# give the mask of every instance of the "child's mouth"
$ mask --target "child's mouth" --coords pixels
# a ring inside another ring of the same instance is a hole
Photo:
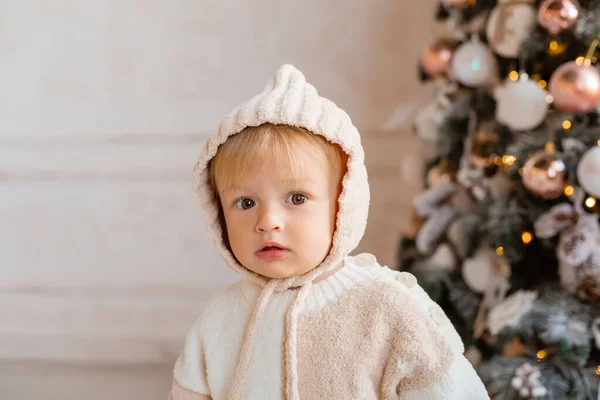
[[[271,260],[280,259],[286,256],[291,250],[281,247],[277,246],[270,245],[272,246],[266,246],[264,247],[256,253],[259,258],[265,260]]]

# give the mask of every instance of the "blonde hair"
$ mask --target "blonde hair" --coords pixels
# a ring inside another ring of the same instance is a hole
[[[219,191],[225,188],[239,186],[247,176],[258,169],[266,168],[267,171],[273,171],[282,163],[288,163],[292,171],[293,179],[298,179],[300,173],[304,167],[302,157],[297,156],[297,149],[301,148],[322,158],[323,162],[329,164],[332,172],[341,178],[345,170],[345,164],[348,158],[339,145],[330,142],[321,135],[314,134],[303,128],[286,125],[276,125],[268,123],[259,126],[246,128],[239,133],[230,137],[218,150],[216,155],[210,162],[209,166],[210,182],[216,197],[219,197]]]

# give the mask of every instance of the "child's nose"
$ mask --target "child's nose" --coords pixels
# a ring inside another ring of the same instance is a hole
[[[271,211],[266,211],[261,214],[257,223],[256,227],[256,231],[260,233],[263,232],[277,231],[281,231],[284,227],[283,222],[279,216],[275,212]]]

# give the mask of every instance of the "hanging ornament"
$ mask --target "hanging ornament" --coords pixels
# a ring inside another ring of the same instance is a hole
[[[597,198],[600,198],[600,146],[595,146],[586,152],[581,159],[578,165],[577,172],[577,177],[580,185],[586,192]]]
[[[535,27],[536,21],[536,10],[534,7],[535,1],[500,0],[498,5],[491,12],[486,28],[486,35],[491,48],[498,54],[504,57],[510,58],[514,58],[518,56],[521,45],[529,36]]]
[[[523,168],[522,180],[525,187],[529,190],[545,199],[555,199],[562,195],[564,189],[566,169],[564,162],[560,159],[554,151],[554,146],[550,141],[545,150],[536,152],[528,159]]]
[[[594,53],[597,48],[599,40],[594,38],[589,48],[585,58],[580,57],[576,61],[563,64],[552,74],[549,85],[549,89],[557,108],[568,113],[583,114],[593,111],[600,100],[600,73],[596,68],[591,65]]]
[[[503,257],[498,256],[496,252],[492,250],[486,245],[482,244],[472,257],[465,260],[462,269],[462,275],[465,282],[470,289],[478,293],[484,293],[490,285],[498,286],[498,277],[506,278],[511,273],[505,269],[510,267]]]
[[[451,42],[443,38],[442,38],[427,46],[422,53],[421,56],[420,62],[423,69],[430,77],[438,77],[447,73],[449,68],[452,55],[456,47],[456,43]]]
[[[479,128],[475,134],[470,155],[470,163],[474,166],[480,168],[487,168],[495,164],[495,159],[496,155],[494,152],[498,139],[498,134],[494,131],[491,123],[483,123]]]
[[[493,81],[497,74],[498,67],[496,58],[490,49],[475,36],[472,39],[462,44],[455,52],[451,61],[450,74],[459,82],[470,87],[480,87],[489,86]]]
[[[527,74],[521,73],[519,79],[515,81],[508,79],[500,86],[495,89],[494,96],[497,102],[496,107],[496,119],[500,122],[513,129],[518,130],[529,130],[534,128],[541,124],[546,118],[549,107],[545,90],[540,87],[538,83],[528,78]]]
[[[538,12],[538,23],[554,36],[564,31],[573,28],[579,15],[580,6],[577,0],[545,0],[541,5]]]
[[[590,65],[583,64],[573,61],[562,64],[552,75],[549,84],[549,91],[553,97],[555,106],[564,112],[576,114],[584,114],[593,111],[600,100],[600,74],[596,68]]]

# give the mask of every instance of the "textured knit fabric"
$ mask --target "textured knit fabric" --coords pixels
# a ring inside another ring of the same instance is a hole
[[[196,195],[216,247],[229,267],[246,279],[216,296],[189,332],[184,349],[175,366],[172,399],[179,400],[190,398],[236,399],[393,399],[479,399],[488,398],[479,379],[462,355],[462,342],[440,308],[420,289],[411,275],[379,267],[374,256],[367,254],[351,257],[347,256],[358,244],[365,231],[369,202],[369,189],[360,136],[347,114],[330,101],[319,96],[315,88],[292,65],[283,65],[262,92],[230,113],[207,141],[194,171]],[[226,246],[221,225],[218,202],[210,185],[208,166],[220,146],[230,137],[251,126],[258,126],[266,123],[301,127],[338,145],[348,156],[330,252],[320,265],[303,275],[286,279],[269,279],[250,271],[238,263]]]
[[[442,311],[419,286],[412,275],[382,267],[377,263],[358,265],[364,259],[349,256],[337,273],[315,284],[299,315],[298,347],[299,397],[303,399],[451,399],[472,400],[489,398],[480,380],[462,354],[463,346],[460,338]],[[209,395],[216,400],[227,399],[247,324],[255,302],[263,289],[255,283],[247,280],[231,286],[212,300],[201,317],[188,333],[185,348],[175,367],[175,377],[179,385],[178,390],[185,388],[188,394]],[[273,294],[262,318],[242,397],[246,399],[284,399],[282,344],[284,333],[284,315],[299,290],[291,290]],[[172,400],[181,400],[187,398],[174,396]]]

